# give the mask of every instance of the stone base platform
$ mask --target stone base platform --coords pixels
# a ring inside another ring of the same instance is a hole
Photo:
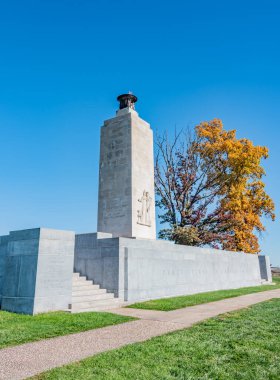
[[[76,271],[99,284],[108,291],[113,293],[122,300],[130,302],[204,292],[216,290],[236,288],[259,285],[264,281],[271,282],[271,275],[269,259],[267,256],[262,256],[211,249],[177,245],[167,241],[123,238],[114,238],[109,234],[103,233],[76,234],[74,267]]]
[[[71,302],[72,294],[72,282],[74,253],[75,233],[70,231],[64,231],[42,228],[37,228],[18,231],[13,231],[8,235],[0,238],[0,301],[1,309],[13,312],[27,314],[35,314],[49,311],[62,310],[67,309]]]
[[[28,314],[35,314],[48,311],[63,310],[82,311],[107,309],[124,303],[210,291],[260,285],[264,282],[271,282],[271,274],[269,258],[264,256],[177,245],[167,241],[114,237],[107,233],[97,233],[79,234],[75,236],[74,232],[40,228],[12,232],[8,235],[0,237],[0,304],[2,310]],[[77,273],[73,281],[73,271]]]

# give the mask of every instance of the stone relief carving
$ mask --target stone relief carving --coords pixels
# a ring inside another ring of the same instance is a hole
[[[148,193],[145,189],[142,196],[138,201],[140,204],[141,202],[141,207],[138,211],[137,209],[137,223],[143,225],[151,227],[151,220],[150,211],[151,207],[152,199],[149,195],[149,191]]]

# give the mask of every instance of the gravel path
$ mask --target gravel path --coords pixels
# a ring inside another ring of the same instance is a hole
[[[0,380],[13,380],[24,379],[47,370],[89,357],[102,352],[121,347],[128,344],[145,341],[153,337],[161,335],[184,328],[189,327],[195,323],[218,315],[224,313],[240,309],[261,302],[274,298],[280,298],[280,289],[279,289],[237,297],[168,312],[134,309],[116,309],[109,311],[113,313],[137,317],[142,319],[126,323],[69,335],[61,337],[53,338],[0,350]]]

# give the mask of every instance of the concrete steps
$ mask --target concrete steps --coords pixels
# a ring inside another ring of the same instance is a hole
[[[100,286],[95,284],[85,283],[83,284],[76,284],[78,285],[74,284],[73,283],[72,288],[74,291],[78,291],[95,290],[99,290],[100,288]]]
[[[98,311],[108,310],[122,306],[121,301],[117,298],[115,298],[113,293],[108,293],[105,289],[101,289],[99,285],[94,284],[84,276],[82,276],[78,273],[73,273],[72,292],[72,303],[69,307],[69,311],[73,313],[81,312]]]
[[[72,297],[81,296],[87,296],[99,294],[107,293],[106,289],[78,289],[80,290],[76,290],[72,291]]]
[[[105,292],[105,293],[98,294],[93,294],[87,295],[89,294],[81,295],[72,295],[72,304],[73,302],[77,303],[91,301],[101,300],[114,299],[114,294]]]

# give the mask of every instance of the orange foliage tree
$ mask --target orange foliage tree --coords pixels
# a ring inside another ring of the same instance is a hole
[[[178,134],[172,142],[168,141],[166,135],[157,139],[157,152],[155,170],[155,184],[158,197],[157,205],[165,212],[159,216],[162,223],[169,223],[170,228],[164,229],[160,232],[160,237],[169,239],[181,244],[208,246],[236,251],[255,253],[259,252],[258,234],[266,230],[261,220],[262,216],[266,216],[274,220],[274,203],[265,191],[265,187],[262,178],[265,174],[261,161],[269,156],[267,147],[256,146],[248,139],[237,139],[235,130],[229,131],[224,130],[222,120],[216,119],[209,122],[203,122],[196,127],[194,135],[189,134],[182,140]]]
[[[222,212],[229,215],[231,220],[230,237],[223,242],[223,248],[236,251],[243,251],[252,253],[256,253],[260,250],[258,241],[258,237],[255,233],[265,231],[265,228],[260,218],[265,215],[275,219],[274,210],[274,204],[272,200],[265,191],[265,186],[261,178],[266,174],[261,164],[261,160],[268,158],[268,148],[261,146],[254,146],[252,142],[245,138],[237,139],[235,130],[229,131],[225,131],[221,120],[215,119],[209,122],[204,122],[196,127],[196,132],[201,139],[199,149],[205,160],[205,165],[214,160],[213,171],[215,176],[219,171],[221,174],[221,182],[220,191]]]

